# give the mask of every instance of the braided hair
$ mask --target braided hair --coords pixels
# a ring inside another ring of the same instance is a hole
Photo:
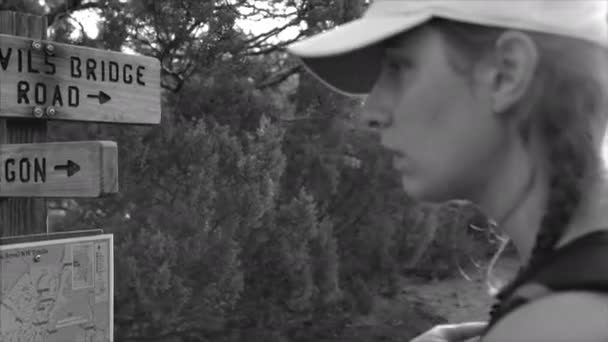
[[[590,118],[580,116],[597,114],[597,95],[590,86],[589,80],[577,80],[546,82],[556,75],[556,70],[544,70],[545,74],[539,78],[547,80],[543,84],[545,97],[562,96],[570,97],[571,101],[566,104],[539,98],[535,110],[537,130],[544,142],[546,154],[546,169],[548,173],[549,191],[545,210],[528,265],[520,270],[514,280],[497,295],[498,302],[491,310],[490,326],[515,306],[519,304],[517,300],[504,307],[500,305],[520,285],[546,262],[551,260],[557,244],[563,235],[582,199],[583,192],[596,174],[600,166],[599,154],[596,150],[595,143],[588,133]],[[587,89],[571,89],[575,86],[584,88],[587,84]]]
[[[604,95],[608,90],[606,76],[593,69],[599,66],[597,49],[593,49],[588,43],[573,39],[537,33],[528,33],[538,45],[540,58],[527,100],[532,101],[530,111],[533,115],[521,122],[520,131],[524,143],[529,143],[531,133],[540,138],[544,146],[544,169],[547,173],[549,190],[545,210],[528,265],[520,270],[516,277],[497,295],[498,303],[492,308],[490,326],[511,308],[501,307],[501,303],[532,274],[551,258],[559,241],[581,203],[583,191],[599,172],[601,166],[597,135],[592,132],[593,125],[605,124],[602,111],[606,105]],[[430,22],[442,32],[461,57],[459,65],[455,65],[459,71],[467,73],[474,63],[492,51],[499,36],[503,33],[504,29],[450,21],[443,19],[437,19]],[[604,58],[603,63],[608,59],[605,53],[599,57]],[[515,300],[511,306],[519,304]]]

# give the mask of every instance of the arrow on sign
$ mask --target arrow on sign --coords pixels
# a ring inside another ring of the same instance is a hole
[[[111,100],[111,98],[109,95],[102,91],[98,91],[100,92],[97,94],[88,94],[87,97],[90,98],[96,98],[98,99],[100,104],[103,104]]]
[[[66,170],[67,172],[67,176],[70,177],[80,171],[80,166],[76,163],[68,159],[67,164],[62,165],[58,165],[53,168],[57,171],[62,170]]]

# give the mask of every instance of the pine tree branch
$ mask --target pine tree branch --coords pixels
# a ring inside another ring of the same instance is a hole
[[[295,37],[291,39],[281,42],[277,44],[269,44],[249,47],[248,51],[249,50],[254,50],[250,51],[243,52],[245,56],[255,56],[266,55],[276,51],[283,50],[286,46],[291,44],[297,41],[306,35],[307,31],[303,30]]]
[[[256,88],[261,90],[266,88],[273,87],[283,82],[289,78],[293,75],[298,73],[302,71],[302,65],[296,65],[275,75],[275,76],[264,81],[257,85]]]

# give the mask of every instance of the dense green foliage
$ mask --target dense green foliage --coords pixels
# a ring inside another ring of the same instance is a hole
[[[399,272],[421,270],[435,277],[457,270],[455,262],[466,262],[470,256],[478,258],[487,251],[487,240],[474,238],[466,226],[475,219],[483,227],[483,217],[465,204],[430,207],[410,201],[400,187],[400,180],[391,166],[391,155],[380,147],[376,135],[355,129],[360,102],[330,93],[306,74],[280,49],[287,41],[271,40],[278,32],[247,34],[236,22],[248,16],[278,17],[288,13],[290,26],[302,28],[302,36],[357,17],[366,4],[364,0],[271,0],[261,9],[260,2],[195,0],[53,1],[41,8],[36,1],[4,1],[0,7],[49,15],[51,39],[112,50],[128,49],[160,59],[163,66],[163,122],[155,128],[56,122],[50,126],[52,140],[114,139],[119,144],[121,193],[104,199],[55,201],[50,204],[65,209],[66,217],[53,225],[56,230],[100,228],[115,235],[116,341],[285,341],[287,336],[304,341],[299,332],[337,323],[329,329],[338,329],[345,317],[371,311],[377,294],[395,295]],[[81,11],[93,11],[101,17],[98,38],[88,37],[72,16]],[[425,236],[430,243],[418,251],[419,260],[405,268]]]

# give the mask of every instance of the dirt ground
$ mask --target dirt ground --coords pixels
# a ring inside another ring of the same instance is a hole
[[[460,276],[436,282],[425,282],[415,279],[404,279],[405,283],[402,287],[402,295],[407,297],[411,300],[423,302],[431,307],[437,315],[444,317],[449,322],[454,323],[467,321],[486,320],[490,306],[495,302],[489,293],[486,279],[485,272],[467,269],[466,274],[470,279]],[[514,258],[500,260],[494,270],[493,275],[504,281],[508,281],[515,273],[517,269],[517,262]]]
[[[468,321],[487,320],[490,307],[494,300],[489,294],[485,281],[485,273],[474,269],[466,270],[467,280],[463,275],[439,281],[431,282],[414,277],[403,277],[400,294],[396,298],[390,299],[380,297],[376,298],[373,312],[369,315],[356,318],[348,329],[349,333],[338,338],[325,341],[380,342],[407,341],[422,332],[438,324],[450,322],[455,323]],[[507,282],[517,271],[517,263],[515,259],[505,258],[496,265],[493,275]]]

